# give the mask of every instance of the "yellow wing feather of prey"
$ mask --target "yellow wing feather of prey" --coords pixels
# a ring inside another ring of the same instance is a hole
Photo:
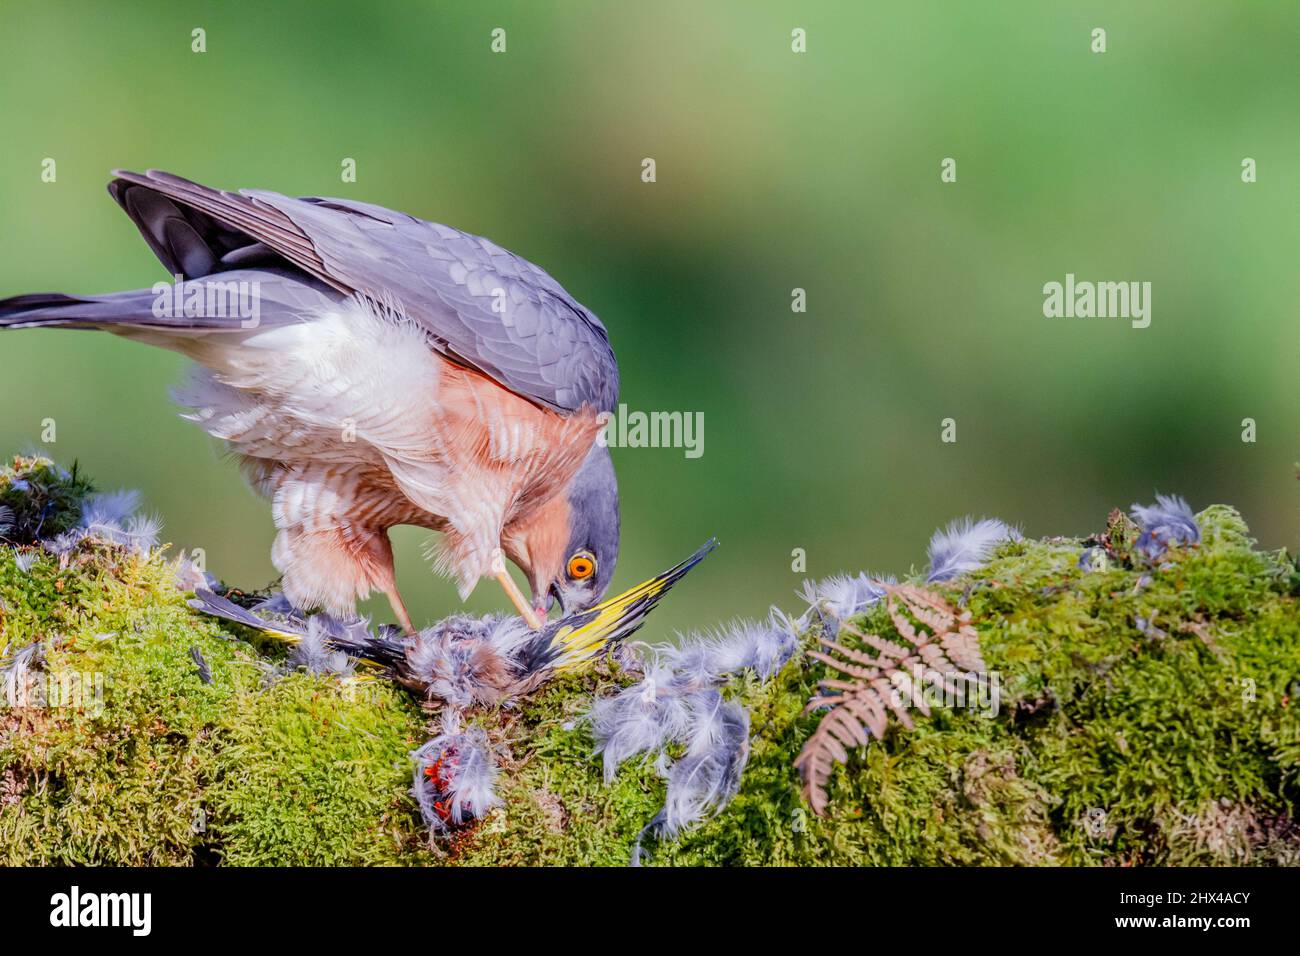
[[[564,647],[563,657],[555,664],[555,670],[564,671],[575,669],[587,663],[589,657],[587,653],[603,645],[614,628],[621,624],[628,609],[639,601],[653,596],[671,583],[670,575],[660,575],[604,602],[593,609],[594,618],[577,627],[567,625],[560,628],[552,638],[553,645]]]
[[[256,629],[268,635],[293,644],[299,643],[302,639],[302,635],[299,633],[281,630],[270,626],[261,626]]]

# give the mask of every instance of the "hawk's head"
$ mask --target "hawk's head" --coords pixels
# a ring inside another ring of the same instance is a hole
[[[533,606],[543,618],[557,599],[565,615],[595,606],[602,599],[612,581],[619,553],[620,525],[617,480],[607,447],[596,442],[565,491],[550,501],[519,526],[509,528],[503,539],[508,556],[525,572],[531,585]]]

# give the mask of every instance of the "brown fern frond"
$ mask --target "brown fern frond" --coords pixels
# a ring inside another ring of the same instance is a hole
[[[896,671],[891,676],[892,681],[904,697],[911,702],[912,706],[926,716],[930,716],[929,706],[920,687],[913,681],[910,675],[902,671]]]
[[[919,646],[928,640],[928,635],[918,634],[912,623],[898,606],[901,598],[906,601],[906,595],[888,594],[886,599],[887,611],[898,634],[913,645]]]
[[[945,689],[955,688],[971,672],[982,676],[987,672],[969,612],[952,607],[941,596],[915,585],[891,585],[886,588],[886,611],[901,642],[843,627],[841,632],[853,636],[876,653],[825,638],[821,640],[822,649],[808,654],[838,675],[818,680],[819,692],[807,705],[805,713],[828,709],[815,731],[809,736],[794,764],[803,778],[805,796],[815,813],[823,816],[829,799],[825,789],[836,764],[847,764],[849,751],[884,737],[891,715],[903,728],[912,729],[911,709],[930,716],[929,704],[915,676],[922,672]]]
[[[909,653],[908,649],[898,644],[875,635],[864,633],[848,625],[843,625],[841,629],[862,640],[882,654],[900,659],[905,658]],[[833,642],[823,640],[823,644],[838,650],[842,647]],[[843,648],[850,655],[854,655],[854,660],[861,652]]]
[[[860,679],[871,679],[878,675],[880,668],[875,666],[869,667],[838,660],[834,656],[819,651],[809,651],[808,656],[849,676]]]
[[[870,666],[877,664],[877,658],[865,652],[823,637],[819,643],[823,649],[837,653],[846,659],[861,664]]]
[[[862,637],[868,644],[885,656],[892,657],[899,660],[904,659],[909,655],[910,651],[906,648],[872,634],[867,634]]]
[[[946,655],[961,669],[969,672],[984,673],[986,669],[980,651],[977,632],[971,623],[970,611],[954,609],[937,595],[920,587],[909,585],[899,585],[886,588],[891,594],[901,596],[907,603],[907,610],[918,622],[928,627],[933,637],[937,637]]]
[[[852,681],[846,681],[841,679],[827,678],[818,681],[818,686],[823,689],[840,690],[850,690],[855,689],[860,685]]]

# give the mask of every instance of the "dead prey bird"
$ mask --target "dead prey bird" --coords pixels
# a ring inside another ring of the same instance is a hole
[[[343,622],[327,614],[266,616],[241,607],[207,589],[198,589],[189,604],[195,609],[313,649],[308,657],[324,661],[331,653],[370,662],[425,701],[440,701],[458,711],[474,706],[495,706],[532,691],[554,674],[580,668],[639,628],[664,594],[717,545],[715,538],[676,566],[591,609],[575,612],[533,631],[520,617],[455,615],[411,635],[390,624],[373,630],[365,620]]]

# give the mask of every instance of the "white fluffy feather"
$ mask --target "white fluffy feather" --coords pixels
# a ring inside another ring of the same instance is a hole
[[[1019,538],[1019,532],[998,519],[983,519],[976,523],[969,517],[950,523],[947,527],[936,531],[931,539],[928,550],[930,570],[926,580],[931,583],[941,582],[978,569],[983,565],[996,545],[1006,540]]]

